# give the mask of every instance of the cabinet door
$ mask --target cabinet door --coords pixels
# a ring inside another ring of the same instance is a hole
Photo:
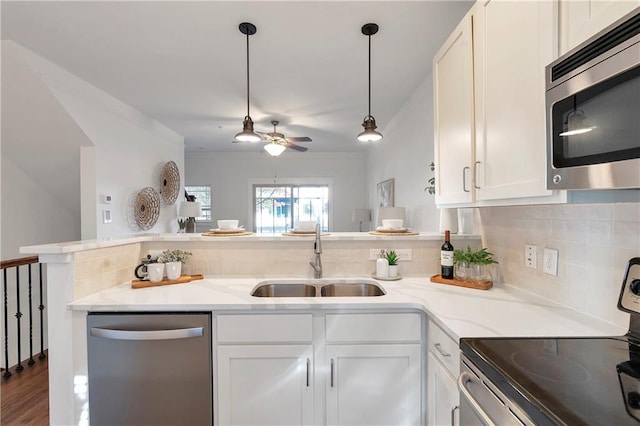
[[[471,171],[474,133],[473,102],[473,59],[472,36],[472,19],[469,14],[458,26],[434,57],[433,62],[434,86],[434,144],[436,188],[436,204],[445,204],[468,203],[473,201],[473,195],[471,191]]]
[[[222,345],[218,347],[218,416],[220,425],[304,425],[313,423],[313,351],[311,345],[272,345],[268,346],[256,345],[230,346]]]
[[[560,54],[564,53],[580,44],[590,37],[594,35],[636,8],[640,6],[640,0],[559,0],[560,33]]]
[[[476,111],[476,161],[473,166],[474,185],[476,189],[476,200],[497,200],[552,195],[551,191],[546,190],[546,176],[545,89],[544,68],[553,59],[553,1],[531,1],[519,2],[494,0],[481,3],[476,9],[474,24]]]
[[[422,424],[422,393],[421,344],[398,344],[396,345],[327,345],[326,354],[328,377],[326,381],[327,425],[413,425]]]
[[[427,396],[428,406],[427,410],[428,420],[427,424],[430,426],[453,426],[458,425],[459,421],[458,409],[459,399],[458,389],[455,380],[435,357],[433,353],[429,352],[428,357],[428,381]]]

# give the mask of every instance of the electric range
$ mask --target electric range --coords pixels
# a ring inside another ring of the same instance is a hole
[[[527,424],[540,425],[555,424],[578,425],[640,425],[640,257],[631,259],[628,263],[618,303],[618,309],[631,313],[629,332],[625,336],[587,338],[461,338],[460,348],[462,352],[461,375],[458,383],[461,393],[460,424]]]

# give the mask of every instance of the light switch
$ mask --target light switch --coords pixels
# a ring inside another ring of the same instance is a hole
[[[531,268],[536,269],[537,267],[537,247],[538,246],[526,244],[528,245],[525,245],[525,266]]]

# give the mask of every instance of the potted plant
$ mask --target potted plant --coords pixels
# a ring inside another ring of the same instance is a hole
[[[394,250],[390,250],[385,252],[384,256],[388,263],[389,267],[389,276],[390,278],[397,277],[398,273],[398,262],[399,258]]]
[[[499,263],[493,259],[493,253],[489,252],[487,248],[482,248],[481,250],[475,251],[468,246],[466,251],[458,249],[454,251],[454,262],[456,279],[467,281],[478,281],[487,279],[491,275],[486,272],[486,265]]]
[[[182,262],[183,264],[193,253],[178,249],[167,249],[162,252],[158,257],[158,263],[165,263],[167,278],[170,280],[177,280],[181,275]]]

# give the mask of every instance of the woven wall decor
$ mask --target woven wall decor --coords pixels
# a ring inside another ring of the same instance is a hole
[[[159,217],[160,211],[160,196],[154,188],[150,187],[146,187],[139,192],[136,196],[134,210],[135,208],[135,217],[136,223],[141,230],[147,230],[153,227],[156,223]]]
[[[163,167],[160,178],[161,183],[160,192],[162,198],[166,204],[170,205],[174,204],[178,196],[180,188],[180,175],[178,167],[175,162],[169,161]]]

